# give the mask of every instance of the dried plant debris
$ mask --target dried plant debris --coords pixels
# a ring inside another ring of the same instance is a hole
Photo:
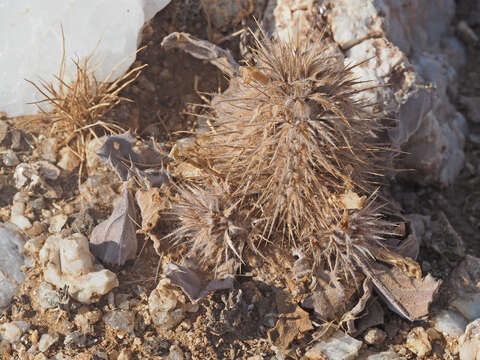
[[[43,118],[37,117],[27,121],[18,120],[17,125],[28,130],[37,129],[47,131],[61,137],[63,141],[60,145],[68,145],[83,164],[85,160],[85,146],[89,140],[97,136],[97,131],[107,134],[116,134],[124,131],[122,126],[108,118],[108,113],[120,103],[130,100],[120,95],[121,91],[137,79],[146,65],[136,66],[115,81],[111,82],[115,67],[102,83],[96,80],[92,70],[96,65],[92,63],[93,53],[80,62],[74,61],[76,76],[70,81],[65,78],[66,61],[65,54],[65,39],[63,39],[63,53],[58,74],[53,82],[49,83],[42,80],[37,83],[27,80],[37,89],[44,99],[36,103],[42,112],[48,115]],[[42,104],[49,104],[52,110],[42,108]],[[79,167],[81,172],[84,167]],[[44,119],[48,119],[48,124]]]
[[[313,326],[308,313],[299,307],[297,307],[293,313],[281,314],[274,328],[270,329],[268,332],[269,341],[280,351],[284,351],[288,349],[290,345],[290,343],[303,333],[313,330]]]
[[[161,45],[167,50],[174,48],[181,49],[196,58],[202,60],[207,60],[224,72],[230,75],[238,74],[239,69],[239,65],[233,58],[229,51],[223,49],[207,41],[199,39],[187,33],[182,33],[174,32],[164,38]]]
[[[133,145],[136,139],[132,133],[127,132],[120,135],[114,135],[108,136],[103,144],[97,153],[99,157],[110,164],[115,170],[122,181],[127,181],[133,175],[141,179],[148,179],[151,186],[160,186],[164,181],[168,180],[168,173],[163,170],[165,165],[172,160],[169,157],[161,153],[155,148],[155,144],[150,144],[150,146],[142,149],[138,152],[134,151]]]
[[[208,275],[199,271],[195,271],[191,268],[171,263],[168,267],[166,276],[170,279],[171,284],[175,285],[181,288],[188,297],[193,302],[200,300],[212,292],[220,290],[230,289],[233,288],[234,279],[233,276],[226,275],[224,278],[218,279],[209,279]]]
[[[396,268],[391,268],[379,263],[373,263],[370,268],[364,267],[364,271],[368,274],[375,288],[382,297],[389,308],[398,314],[411,321],[420,319],[428,314],[428,308],[439,288],[441,284],[441,280],[435,280],[430,274],[421,279],[413,278],[406,275],[401,271]]]
[[[124,186],[121,198],[117,205],[114,208],[110,217],[98,225],[94,228],[90,238],[90,246],[93,254],[104,263],[116,266],[121,266],[127,261],[136,257],[137,246],[136,229],[136,211],[133,198],[130,191],[127,186]]]
[[[216,95],[209,104],[210,110],[202,115],[210,127],[197,134],[195,141],[181,151],[201,172],[201,176],[176,187],[177,197],[172,204],[172,211],[179,221],[179,227],[169,235],[176,245],[184,248],[186,256],[197,260],[204,271],[215,271],[223,262],[234,261],[237,269],[252,256],[265,256],[262,246],[290,249],[300,255],[293,266],[295,280],[308,282],[310,274],[326,273],[335,280],[333,288],[331,283],[310,284],[312,299],[316,299],[318,314],[328,320],[338,320],[349,309],[339,309],[331,304],[340,302],[346,305],[358,290],[365,276],[401,315],[411,320],[424,316],[439,284],[430,277],[422,278],[420,267],[413,259],[395,251],[405,249],[396,215],[392,216],[389,203],[379,195],[386,155],[392,150],[380,140],[385,135],[381,117],[375,105],[360,100],[358,94],[370,88],[354,79],[353,70],[356,65],[345,65],[341,54],[327,40],[303,41],[296,37],[289,41],[271,40],[260,30],[260,36],[255,36],[252,57],[238,68],[229,55],[213,45],[184,34],[174,33],[164,39],[163,46],[181,48],[196,57],[210,61],[229,75],[230,85],[225,92]],[[350,316],[354,317],[364,309],[370,296],[368,291]],[[392,279],[405,282],[402,288],[395,288]],[[408,301],[421,295],[423,300],[413,304]],[[393,267],[375,266],[378,261]],[[419,243],[414,235],[406,240]],[[417,251],[407,253],[416,257]],[[403,297],[408,291],[410,298]]]

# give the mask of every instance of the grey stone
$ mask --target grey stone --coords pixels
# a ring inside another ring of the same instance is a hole
[[[459,351],[459,356],[460,360],[477,360],[480,353],[480,319],[478,319],[468,324],[465,332],[459,339],[458,345]]]
[[[46,282],[42,282],[39,286],[38,293],[38,300],[41,307],[45,309],[55,308],[59,305],[60,301],[57,291],[55,290],[53,286]]]
[[[0,223],[0,310],[1,310],[8,306],[12,298],[18,291],[18,286],[24,281],[25,276],[21,269],[23,265],[26,265],[26,260],[23,254],[26,240],[14,225]]]
[[[378,345],[384,342],[387,336],[385,332],[383,330],[376,328],[371,328],[365,332],[364,337],[365,342],[372,345]]]
[[[20,162],[15,152],[9,149],[4,156],[3,160],[3,164],[8,167],[17,166]]]
[[[43,353],[44,352],[46,351],[54,344],[59,340],[59,335],[55,332],[48,332],[50,333],[43,334],[40,339],[38,343],[38,347],[39,351]]]
[[[434,183],[446,186],[453,181],[463,166],[464,158],[463,150],[467,129],[465,120],[450,102],[450,94],[456,94],[456,71],[464,62],[464,49],[451,33],[448,26],[455,13],[455,4],[453,0],[427,0],[420,2],[406,2],[394,0],[367,0],[361,3],[354,0],[339,0],[334,2],[326,17],[331,25],[334,39],[340,47],[346,51],[345,63],[354,64],[371,57],[371,60],[354,69],[355,73],[360,79],[381,85],[392,84],[388,87],[380,87],[365,93],[362,97],[382,104],[384,112],[396,114],[399,121],[397,127],[389,133],[395,147],[403,150],[409,154],[400,167],[418,169],[416,173],[409,175],[407,179],[421,184]]]
[[[118,310],[113,310],[106,313],[103,318],[104,323],[109,326],[115,329],[129,333],[133,333],[134,329],[135,318],[134,314],[130,311]]]
[[[324,341],[318,342],[309,350],[305,354],[305,358],[310,359],[342,360],[351,360],[356,359],[363,343],[347,335],[340,331],[336,331],[331,337]]]
[[[435,329],[442,333],[444,336],[457,337],[461,336],[464,332],[467,325],[466,319],[456,312],[449,310],[443,310],[435,316],[433,320]]]
[[[0,121],[0,143],[5,139],[8,133],[8,125],[5,121],[1,120]]]
[[[87,339],[86,335],[82,333],[79,331],[75,331],[71,333],[70,333],[65,336],[64,344],[67,349],[71,349],[82,348],[86,346]]]
[[[9,341],[10,343],[14,343],[19,341],[24,333],[29,329],[30,325],[27,321],[13,321],[11,322],[0,325],[0,338]]]

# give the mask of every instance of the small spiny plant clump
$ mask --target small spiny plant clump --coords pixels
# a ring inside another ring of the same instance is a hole
[[[357,268],[359,258],[374,258],[375,249],[384,247],[383,238],[393,233],[394,225],[384,220],[379,202],[374,195],[382,174],[382,155],[386,150],[377,137],[383,128],[374,106],[361,100],[359,93],[369,88],[355,80],[351,66],[344,65],[343,57],[332,51],[326,42],[301,41],[297,38],[286,42],[269,38],[263,33],[256,38],[251,61],[240,68],[240,73],[230,79],[230,89],[214,97],[208,117],[211,130],[198,136],[197,145],[191,148],[190,156],[203,165],[206,176],[205,185],[213,177],[228,184],[229,202],[243,209],[243,221],[260,223],[263,227],[257,236],[245,235],[244,240],[256,248],[260,239],[276,246],[302,249],[314,259],[314,264],[344,274]],[[200,242],[204,250],[209,249],[209,242],[228,248],[227,242],[217,240],[227,232],[223,229],[216,234],[211,230],[194,233],[186,230],[191,219],[180,214],[181,230],[177,234],[189,237],[197,249]],[[209,211],[192,211],[197,216],[206,216],[196,220],[196,224],[209,223]],[[341,200],[350,194],[357,197],[357,203],[353,206]],[[208,186],[200,185],[195,191],[198,199]],[[203,250],[203,261],[211,261],[210,253]]]

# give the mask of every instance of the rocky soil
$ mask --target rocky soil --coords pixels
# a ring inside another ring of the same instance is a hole
[[[407,153],[396,166],[409,170],[388,180],[392,202],[401,207],[419,241],[418,261],[423,271],[443,281],[426,318],[411,322],[394,313],[374,294],[365,312],[355,322],[357,333],[348,335],[333,323],[326,326],[295,298],[295,287],[274,253],[267,263],[249,264],[233,283],[196,301],[191,293],[171,284],[175,281],[162,275],[170,258],[158,255],[143,223],[145,211],[153,215],[162,203],[152,210],[138,209],[138,254],[121,267],[103,266],[90,254],[88,240],[94,228],[109,217],[124,189],[111,167],[96,155],[105,139],[93,140],[87,145],[86,173],[79,177],[78,160],[48,131],[17,126],[29,118],[0,118],[0,348],[0,359],[110,359],[249,359],[473,359],[480,350],[480,150],[480,3],[470,0],[446,1],[423,9],[419,1],[367,1],[364,12],[355,11],[351,1],[338,1],[336,6],[320,1],[264,1],[245,0],[173,1],[143,29],[143,50],[134,65],[150,64],[136,81],[122,93],[134,102],[120,104],[108,117],[131,129],[146,142],[150,137],[170,145],[192,133],[198,125],[196,116],[209,93],[225,89],[228,83],[220,71],[208,62],[197,60],[178,50],[165,51],[160,45],[162,38],[174,31],[187,32],[227,49],[239,60],[245,52],[242,35],[231,35],[252,23],[251,16],[261,19],[266,28],[286,35],[291,27],[313,29],[317,21],[329,25],[329,34],[346,60],[359,61],[372,54],[377,60],[359,69],[358,76],[387,86],[372,91],[369,96],[385,105],[386,111],[395,110],[399,126],[388,135],[395,147]],[[158,237],[169,233],[173,223],[154,218]],[[155,199],[155,192],[137,192],[135,198]]]

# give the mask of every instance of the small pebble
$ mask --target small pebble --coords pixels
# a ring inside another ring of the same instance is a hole
[[[29,329],[30,325],[27,321],[13,321],[11,322],[0,325],[0,334],[1,338],[8,341],[12,343],[18,342],[23,334]]]
[[[41,160],[41,161],[36,162],[35,165],[38,166],[38,170],[41,176],[42,176],[47,179],[52,180],[56,180],[60,176],[61,170],[57,167],[49,162]]]
[[[418,358],[423,358],[431,352],[432,348],[427,333],[423,327],[416,327],[410,331],[407,337],[406,344],[409,350],[416,354]]]
[[[56,215],[51,218],[50,219],[50,225],[48,229],[49,233],[59,233],[62,229],[66,223],[68,219],[68,216],[64,214],[58,214],[60,215]]]
[[[59,340],[59,335],[55,332],[48,332],[50,333],[43,334],[40,339],[38,344],[38,348],[40,352],[44,352],[46,351],[54,344]]]
[[[29,229],[32,225],[32,224],[29,219],[22,215],[15,215],[11,217],[10,218],[9,222],[15,225],[22,230],[24,230]]]
[[[480,319],[478,319],[468,324],[465,332],[459,339],[459,354],[460,360],[476,360],[479,358],[480,350]]]
[[[60,300],[57,292],[54,288],[53,286],[46,282],[42,282],[39,286],[38,293],[38,300],[41,307],[45,309],[56,308],[59,304]]]
[[[8,124],[6,122],[2,121],[0,121],[0,143],[5,139],[8,133]]]
[[[20,162],[15,152],[11,150],[8,150],[5,155],[3,159],[3,164],[10,167],[17,166]]]
[[[123,348],[117,358],[117,360],[129,360],[131,359],[131,355],[129,351],[124,349]]]
[[[169,355],[165,358],[168,360],[182,360],[184,359],[184,355],[182,350],[181,349],[178,345],[175,344],[171,346],[169,350]]]
[[[11,208],[11,216],[14,216],[18,215],[20,216],[24,215],[25,207],[25,203],[21,201],[14,201]]]
[[[123,331],[129,333],[133,333],[134,327],[135,317],[133,313],[129,311],[119,310],[114,310],[108,312],[104,315],[103,320],[105,324],[115,329]]]
[[[71,172],[77,168],[80,164],[80,162],[78,158],[69,148],[65,147],[60,150],[60,160],[57,164],[60,168],[68,172]]]
[[[309,350],[305,354],[305,358],[315,360],[323,359],[327,360],[354,359],[357,357],[363,343],[347,335],[341,331],[336,331],[331,337],[323,341],[318,342]]]
[[[75,331],[71,333],[70,333],[65,336],[64,342],[64,346],[68,349],[73,350],[73,349],[82,348],[86,346],[87,339],[85,334],[84,334],[79,331]]]
[[[393,351],[387,351],[380,353],[371,355],[367,357],[367,360],[406,360],[406,358],[401,356],[395,352]]]
[[[447,310],[442,310],[439,314],[435,316],[433,320],[435,329],[441,332],[444,336],[457,337],[461,336],[464,332],[467,325],[467,320],[455,311]]]
[[[367,330],[364,335],[364,339],[367,344],[376,345],[382,344],[385,340],[387,336],[385,332],[383,330],[376,328],[372,328],[368,330]]]

